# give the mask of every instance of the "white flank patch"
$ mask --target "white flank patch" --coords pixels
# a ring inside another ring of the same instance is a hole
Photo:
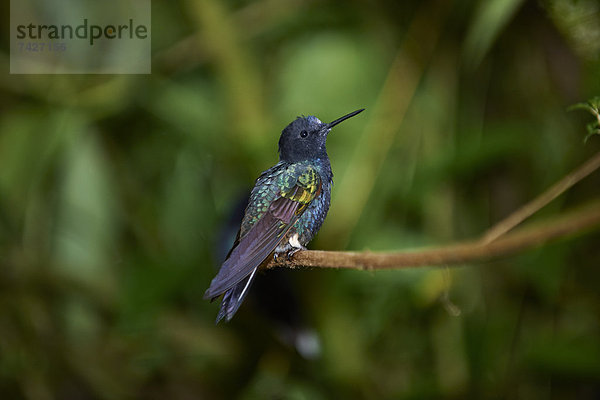
[[[304,248],[303,247],[299,242],[299,235],[296,233],[289,238],[289,243],[292,247],[300,249]]]

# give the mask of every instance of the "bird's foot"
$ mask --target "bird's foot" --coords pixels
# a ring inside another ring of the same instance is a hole
[[[307,250],[307,248],[299,242],[299,235],[296,233],[290,237],[288,242],[291,247],[291,249],[287,251],[287,260],[289,261],[294,254],[301,250]]]
[[[304,246],[300,246],[302,247],[295,247],[288,251],[286,256],[288,261],[298,252],[301,250],[306,250],[308,249]]]

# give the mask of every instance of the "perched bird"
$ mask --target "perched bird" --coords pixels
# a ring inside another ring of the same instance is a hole
[[[364,110],[360,109],[344,116],[330,123],[323,123],[314,116],[298,117],[283,130],[279,140],[279,149],[280,161],[259,176],[251,193],[237,237],[218,273],[205,293],[203,298],[213,300],[224,294],[216,322],[224,318],[229,321],[237,311],[246,295],[258,268],[272,256],[276,258],[282,255],[289,257],[306,246],[321,227],[329,208],[333,173],[326,150],[327,135],[334,126]]]

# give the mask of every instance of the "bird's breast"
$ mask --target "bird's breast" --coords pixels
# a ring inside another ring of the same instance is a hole
[[[323,187],[318,197],[314,199],[312,203],[307,208],[295,224],[292,230],[299,235],[299,240],[301,244],[306,246],[318,232],[322,225],[329,209],[330,199],[330,189]]]

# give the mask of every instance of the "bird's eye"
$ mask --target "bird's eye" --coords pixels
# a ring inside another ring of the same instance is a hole
[[[308,132],[306,130],[302,130],[300,133],[300,135],[302,138],[306,138],[308,136]]]

